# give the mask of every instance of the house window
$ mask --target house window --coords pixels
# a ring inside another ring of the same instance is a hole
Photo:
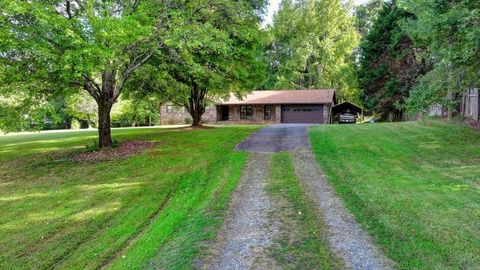
[[[171,105],[166,105],[166,111],[167,113],[171,113],[175,112],[175,106]]]
[[[252,119],[253,117],[253,107],[250,105],[244,105],[240,106],[240,118],[243,119]]]
[[[271,120],[272,118],[273,106],[271,105],[265,105],[264,108],[264,120]]]

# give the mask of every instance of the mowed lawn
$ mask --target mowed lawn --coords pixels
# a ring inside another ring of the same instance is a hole
[[[336,191],[344,200],[357,219],[374,237],[385,250],[388,256],[396,261],[399,269],[480,269],[480,133],[472,129],[454,124],[437,121],[429,121],[426,126],[419,122],[351,125],[338,125],[315,127],[310,131],[314,150],[320,164]]]
[[[234,146],[259,127],[222,127],[203,130],[162,129],[142,128],[113,130],[114,139],[121,141],[128,140],[158,141],[158,146],[139,155],[119,160],[94,163],[72,161],[62,152],[81,151],[96,139],[96,132],[89,131],[6,136],[0,136],[0,269],[91,269],[103,267],[114,269],[129,269],[152,268],[170,269],[189,268],[194,264],[194,259],[204,248],[208,239],[212,239],[221,223],[231,192],[239,178],[246,157],[245,153],[234,151]]]

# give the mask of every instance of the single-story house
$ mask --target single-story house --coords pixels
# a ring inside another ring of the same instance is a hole
[[[303,123],[326,124],[332,123],[332,115],[331,111],[336,102],[335,90],[331,89],[326,89],[322,90],[276,90],[254,91],[241,98],[232,94],[228,99],[218,101],[212,106],[206,109],[205,113],[202,117],[202,122],[207,123],[256,123],[260,124],[277,123]],[[170,104],[165,104],[161,106],[161,124],[165,124],[188,123],[191,118],[184,108],[180,108]]]

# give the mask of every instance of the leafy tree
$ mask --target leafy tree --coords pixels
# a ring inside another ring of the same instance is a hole
[[[271,30],[271,45],[266,54],[268,66],[268,73],[264,88],[271,89],[337,88],[339,97],[343,99],[355,97],[357,90],[354,57],[353,53],[359,42],[359,36],[355,28],[354,18],[351,14],[351,7],[338,0],[305,0],[299,1],[283,0],[278,11],[273,20],[273,26]]]
[[[175,16],[176,11],[173,7],[179,4],[169,0],[148,1],[128,0],[124,1],[74,0],[31,1],[9,0],[0,3],[0,71],[0,93],[7,97],[13,94],[21,96],[24,101],[22,105],[32,106],[36,100],[44,99],[47,94],[59,92],[66,96],[81,89],[87,91],[95,100],[98,106],[99,146],[108,148],[112,143],[110,128],[110,113],[112,106],[123,91],[125,84],[136,70],[142,66],[165,42],[171,16]]]
[[[395,2],[385,4],[373,26],[363,41],[360,47],[360,52],[359,83],[361,91],[361,98],[366,108],[381,115],[385,119],[391,114],[393,114],[393,120],[402,120],[404,111],[402,106],[417,78],[425,72],[427,68],[421,55],[422,49],[417,47],[414,43],[401,27],[402,22],[407,18],[413,17],[414,15],[397,6]]]
[[[259,15],[265,3],[260,1],[201,0],[193,4],[183,6],[177,17],[172,18],[172,22],[176,27],[172,29],[171,38],[162,49],[162,53],[155,56],[149,64],[142,69],[142,73],[150,76],[138,75],[143,86],[137,89],[151,91],[163,94],[166,99],[186,108],[193,120],[192,126],[200,125],[202,116],[208,103],[218,98],[227,96],[232,92],[239,94],[253,90],[261,79],[259,54],[261,50],[259,26],[260,19]]]
[[[408,18],[403,27],[412,39],[426,47],[428,52],[426,57],[428,62],[433,68],[428,73],[421,77],[407,102],[407,107],[414,112],[423,111],[432,105],[437,103],[451,109],[455,106],[455,96],[463,94],[465,89],[480,86],[480,1],[470,0],[460,0],[456,1],[442,0],[399,0],[399,4],[416,16]]]

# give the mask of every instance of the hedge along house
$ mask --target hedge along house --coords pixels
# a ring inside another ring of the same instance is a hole
[[[205,113],[202,117],[202,123],[233,123],[238,124],[247,123],[262,124],[285,123],[301,123],[324,124],[332,123],[331,111],[336,102],[335,90],[331,89],[323,90],[281,90],[273,91],[269,90],[261,91],[254,91],[240,98],[232,94],[227,100],[221,100],[211,107],[207,108]],[[166,104],[161,106],[161,124],[174,124],[187,123],[191,118],[184,108],[180,108]]]

